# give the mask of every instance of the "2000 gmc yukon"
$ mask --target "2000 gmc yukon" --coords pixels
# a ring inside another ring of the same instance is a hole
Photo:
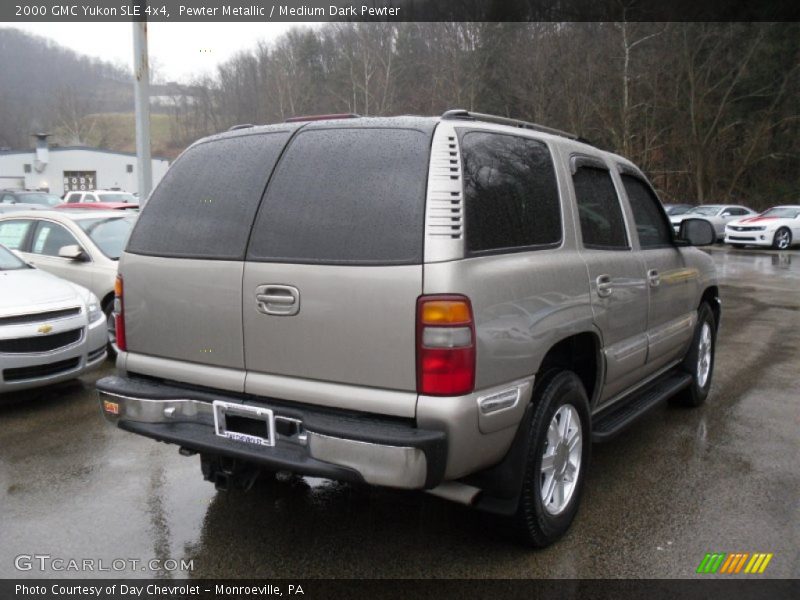
[[[219,486],[262,472],[286,471],[396,488],[421,489],[510,517],[529,544],[544,546],[566,532],[577,510],[593,441],[605,440],[665,399],[698,406],[709,392],[720,307],[714,269],[708,255],[688,246],[713,243],[715,234],[706,221],[686,219],[677,237],[647,178],[629,161],[542,126],[463,111],[450,111],[439,118],[396,117],[312,120],[238,129],[197,141],[171,167],[143,210],[120,263],[116,303],[119,375],[98,382],[103,413],[122,429],[180,446],[183,454],[200,453],[204,476]]]

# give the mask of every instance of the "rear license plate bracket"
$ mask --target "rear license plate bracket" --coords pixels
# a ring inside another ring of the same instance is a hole
[[[215,432],[217,436],[249,444],[261,446],[275,446],[275,432],[274,415],[271,409],[228,402],[215,399],[213,403]]]

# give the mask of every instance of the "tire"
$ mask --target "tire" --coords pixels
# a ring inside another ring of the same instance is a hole
[[[106,319],[107,341],[107,349],[108,357],[114,359],[117,354],[116,339],[115,322],[113,312],[113,301],[107,303],[103,310]]]
[[[714,361],[716,344],[716,322],[710,306],[704,302],[698,310],[698,319],[690,348],[683,360],[680,368],[692,376],[692,380],[690,385],[670,399],[671,403],[682,406],[695,407],[702,405],[708,396],[713,376]],[[704,356],[705,360],[701,361]]]
[[[774,236],[772,245],[773,249],[784,250],[790,249],[793,241],[791,232],[787,227],[782,227],[777,230]]]
[[[557,370],[545,374],[535,389],[532,402],[535,408],[529,431],[529,443],[524,469],[523,485],[516,514],[512,519],[513,532],[527,545],[540,548],[552,544],[568,530],[577,512],[589,462],[591,449],[591,436],[589,406],[585,390],[578,376],[571,371]],[[564,441],[575,441],[572,449]],[[542,467],[546,459],[552,467]],[[563,436],[562,423],[568,428]]]

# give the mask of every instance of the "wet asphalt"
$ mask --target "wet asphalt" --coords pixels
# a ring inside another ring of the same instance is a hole
[[[373,489],[306,477],[259,484],[249,492],[218,492],[201,477],[198,457],[183,458],[175,448],[114,429],[101,417],[92,384],[114,370],[110,361],[103,369],[72,384],[0,399],[0,578],[69,576],[188,577],[510,577],[519,578],[692,577],[706,552],[769,552],[775,555],[762,578],[800,576],[800,253],[714,248],[711,252],[719,268],[724,303],[713,387],[707,403],[699,409],[659,408],[612,442],[595,446],[581,509],[567,537],[547,549],[534,551],[509,542],[496,519],[425,494]],[[117,573],[17,571],[14,558],[21,554],[70,559],[102,559],[107,567],[113,559],[191,559],[193,571],[129,568]]]

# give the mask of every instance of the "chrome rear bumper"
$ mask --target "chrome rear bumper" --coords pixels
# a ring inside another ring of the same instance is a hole
[[[181,388],[132,377],[109,377],[98,381],[98,392],[102,411],[106,418],[122,429],[204,453],[224,455],[276,469],[337,479],[360,481],[375,485],[407,489],[430,489],[439,484],[443,478],[446,461],[447,446],[445,432],[422,430],[403,420],[379,418],[371,415],[348,412],[320,411],[314,407],[264,398],[238,397]],[[260,446],[216,435],[214,422],[213,399],[272,409],[275,421],[275,439],[273,446]]]

